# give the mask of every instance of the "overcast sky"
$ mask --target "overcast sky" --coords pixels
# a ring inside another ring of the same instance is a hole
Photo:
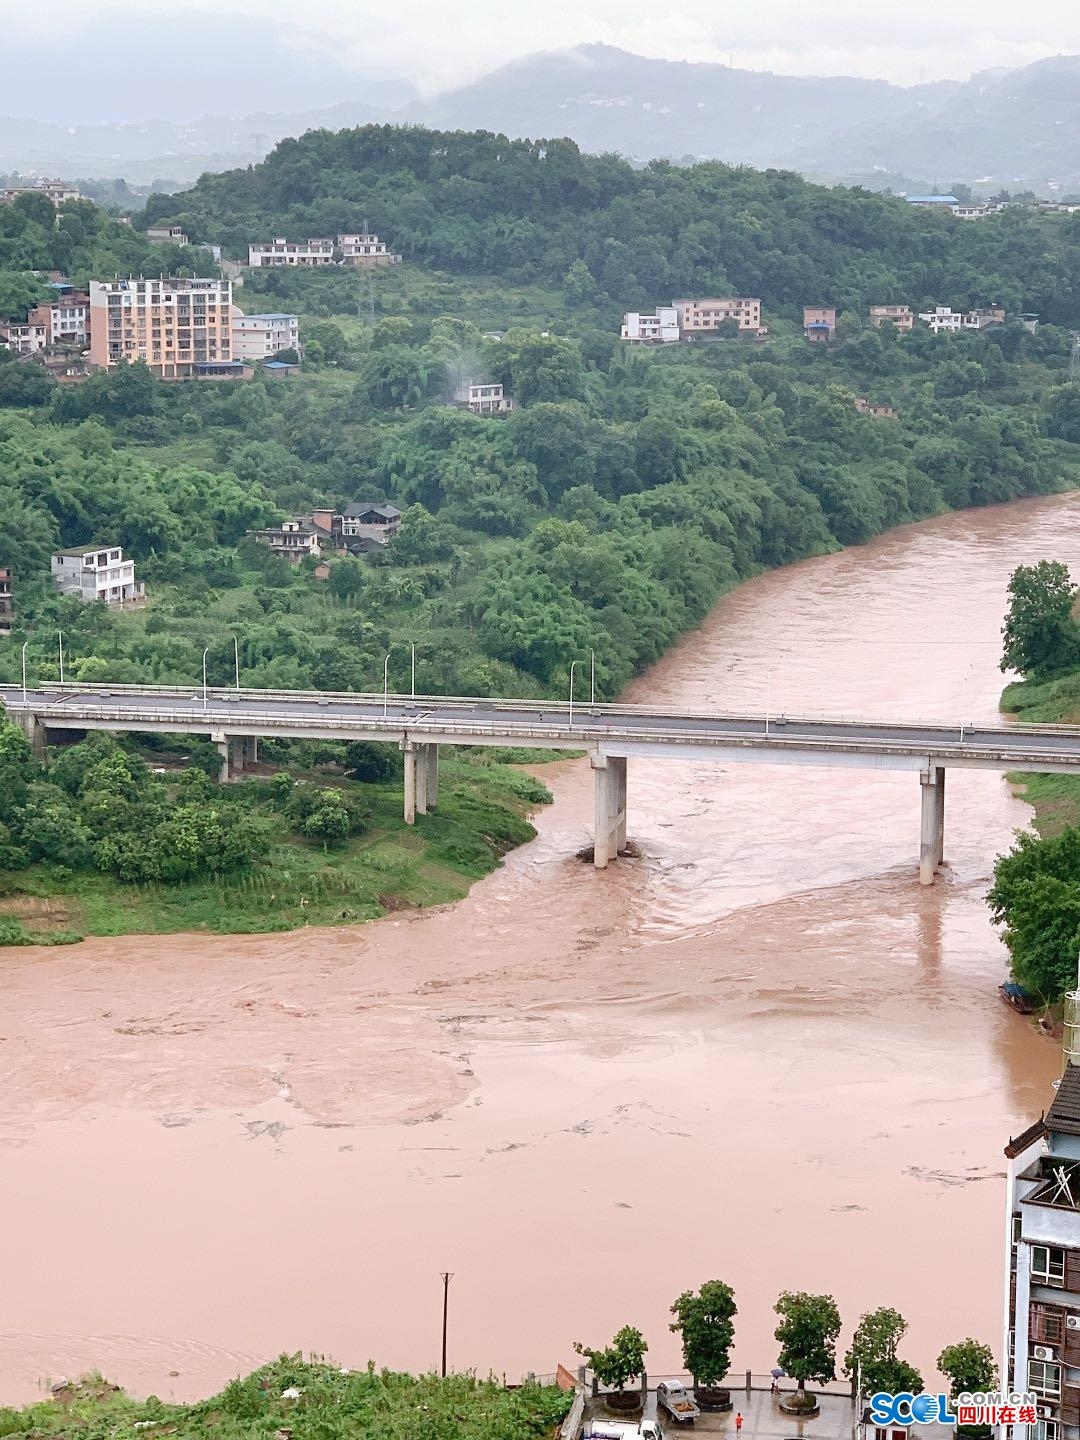
[[[55,0],[33,6],[1,0],[6,80],[0,112],[66,121],[147,118],[150,98],[140,87],[133,54],[147,53],[157,99],[155,114],[173,119],[250,111],[252,94],[264,94],[267,110],[295,110],[363,96],[366,80],[406,78],[427,94],[466,82],[500,64],[530,52],[600,41],[657,58],[732,61],[739,67],[802,74],[857,74],[908,83],[944,78],[965,78],[975,70],[1023,64],[1058,53],[1080,53],[1080,8],[1063,0],[950,0],[896,0],[890,5],[868,0],[670,0],[503,0],[472,7],[450,0],[318,0]],[[198,37],[200,22],[210,27],[206,33],[219,63],[183,63],[181,39]],[[172,51],[177,65],[159,65]]]

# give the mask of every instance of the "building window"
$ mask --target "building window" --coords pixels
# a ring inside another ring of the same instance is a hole
[[[1031,1249],[1031,1277],[1034,1282],[1064,1289],[1065,1279],[1065,1253],[1063,1248],[1034,1245]]]
[[[1056,1362],[1028,1360],[1028,1383],[1031,1390],[1042,1395],[1057,1397],[1061,1394],[1061,1366]]]
[[[1055,1345],[1061,1344],[1063,1337],[1064,1325],[1062,1312],[1055,1308],[1036,1303],[1030,1308],[1030,1336],[1033,1341]]]

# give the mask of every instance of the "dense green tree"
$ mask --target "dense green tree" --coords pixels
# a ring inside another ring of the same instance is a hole
[[[1042,561],[1032,566],[1019,566],[1012,574],[1008,587],[1010,604],[1002,631],[1004,642],[1001,670],[1017,670],[1020,674],[1042,676],[1080,664],[1080,627],[1073,615],[1080,592],[1072,582],[1067,567],[1060,562]]]
[[[993,1392],[997,1385],[998,1373],[991,1346],[970,1337],[945,1347],[936,1359],[937,1369],[949,1378],[951,1385],[951,1394],[954,1399],[962,1393],[984,1393]]]
[[[575,1341],[574,1349],[579,1355],[583,1356],[601,1383],[621,1391],[628,1382],[640,1375],[644,1367],[644,1358],[648,1348],[640,1331],[630,1326],[623,1326],[615,1335],[607,1347],[596,1349],[586,1347]]]
[[[737,1312],[733,1289],[723,1281],[710,1281],[703,1284],[697,1292],[683,1292],[672,1305],[671,1312],[676,1318],[669,1328],[681,1338],[684,1367],[693,1378],[695,1385],[710,1386],[719,1384],[727,1374],[734,1335],[733,1319]]]
[[[850,1379],[861,1381],[861,1391],[865,1396],[879,1392],[896,1393],[920,1393],[923,1387],[922,1376],[918,1370],[898,1357],[896,1351],[908,1328],[907,1323],[898,1311],[887,1306],[861,1315],[844,1360],[844,1374]]]
[[[804,1292],[782,1292],[774,1308],[781,1318],[774,1334],[781,1347],[777,1363],[797,1380],[799,1392],[804,1392],[807,1382],[825,1384],[835,1379],[835,1345],[841,1326],[839,1311],[832,1297]]]

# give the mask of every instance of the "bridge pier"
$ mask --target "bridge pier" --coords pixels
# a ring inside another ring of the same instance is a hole
[[[47,753],[46,734],[46,725],[33,713],[21,712],[12,717],[23,731],[27,738],[34,754],[40,759],[44,759]]]
[[[223,737],[213,736],[214,742],[221,758],[219,767],[218,782],[223,785],[230,781],[230,758],[231,742]]]
[[[598,869],[606,868],[609,862],[617,857],[619,850],[626,846],[627,761],[625,757],[602,755],[590,757],[594,778],[594,866]]]
[[[438,797],[438,744],[407,741],[402,747],[404,758],[404,819],[407,824],[414,824],[417,813],[426,814],[436,806]]]
[[[945,767],[931,763],[928,768],[920,773],[921,797],[921,820],[919,876],[921,885],[930,885],[934,883],[935,874],[943,859],[945,804]]]

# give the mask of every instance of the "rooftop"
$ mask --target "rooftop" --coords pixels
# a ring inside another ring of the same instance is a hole
[[[1060,1082],[1056,1093],[1045,1118],[1047,1131],[1080,1136],[1080,1065],[1069,1063]]]
[[[52,552],[53,556],[78,557],[95,552],[122,549],[114,542],[103,542],[64,549],[60,549]]]

